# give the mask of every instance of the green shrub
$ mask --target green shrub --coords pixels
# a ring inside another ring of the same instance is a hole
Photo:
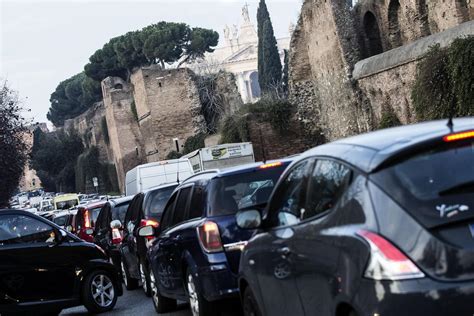
[[[232,116],[228,116],[223,119],[220,127],[220,131],[221,137],[220,142],[221,144],[228,143],[234,143],[245,142],[249,140],[249,134],[247,122],[247,117],[244,115],[236,115]]]
[[[419,64],[417,68],[417,74],[415,83],[413,87],[411,96],[415,111],[418,120],[429,120],[446,118],[451,115],[456,116],[474,116],[474,35],[469,37],[457,39],[452,43],[450,47],[442,49],[438,46],[432,47],[425,57]]]
[[[183,155],[184,154],[179,153],[176,151],[172,151],[170,152],[169,152],[165,159],[168,160],[174,159],[178,159],[182,157]]]
[[[379,125],[379,129],[389,128],[391,127],[400,126],[401,124],[400,120],[398,118],[392,108],[388,107],[387,107],[382,110],[382,115],[381,120]]]

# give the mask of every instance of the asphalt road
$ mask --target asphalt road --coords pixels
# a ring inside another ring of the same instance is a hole
[[[142,290],[138,289],[133,291],[127,291],[124,287],[124,295],[118,298],[117,304],[111,312],[105,313],[99,315],[131,315],[135,316],[156,315],[151,298],[146,297]],[[224,316],[240,316],[238,302],[226,302],[220,307],[223,311],[221,315]],[[183,303],[178,306],[178,310],[176,312],[165,314],[159,314],[163,316],[192,316],[188,305]],[[85,307],[81,307],[71,308],[63,311],[60,315],[79,316],[89,315]]]

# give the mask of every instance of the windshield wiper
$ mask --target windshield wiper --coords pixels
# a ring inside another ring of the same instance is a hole
[[[452,187],[439,192],[439,196],[449,195],[453,194],[464,193],[474,192],[474,181],[469,181],[454,186]]]

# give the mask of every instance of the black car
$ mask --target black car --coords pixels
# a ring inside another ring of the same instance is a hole
[[[125,215],[128,208],[133,197],[125,197],[108,201],[101,209],[96,220],[93,235],[94,243],[101,247],[106,253],[115,265],[120,269],[120,252],[119,248],[122,242],[123,236],[123,224],[125,219]]]
[[[452,129],[443,121],[431,122],[383,130],[342,140],[312,149],[292,164],[281,178],[262,217],[258,210],[247,210],[236,215],[239,227],[251,229],[259,228],[263,231],[251,239],[242,253],[239,285],[245,315],[320,315],[324,316],[387,315],[473,315],[474,284],[474,118],[455,119]]]
[[[171,184],[167,184],[156,187],[135,195],[128,208],[124,219],[123,236],[123,240],[120,247],[121,257],[121,267],[123,280],[127,290],[132,290],[141,285],[147,297],[151,295],[149,270],[148,269],[149,265],[146,258],[147,245],[153,238],[145,238],[137,236],[137,230],[141,227],[149,225],[156,227],[160,225],[161,216],[164,208],[170,196],[178,184],[175,183]]]
[[[116,303],[117,299],[122,293],[119,272],[108,260],[104,252],[94,244],[87,243],[51,222],[43,218],[21,210],[0,210],[0,314],[4,315],[13,312],[38,313],[59,313],[62,309],[80,305],[84,305],[91,313],[99,313],[112,310]]]
[[[287,166],[292,162],[291,158],[278,161],[274,161],[266,164],[262,163],[249,164],[219,171],[209,171],[197,174],[189,178],[180,185],[172,195],[164,211],[158,235],[149,225],[138,232],[142,236],[157,236],[148,253],[151,271],[153,302],[158,313],[170,311],[175,308],[177,300],[189,301],[193,315],[205,316],[217,313],[217,302],[226,299],[238,298],[237,277],[241,250],[253,233],[252,231],[239,229],[236,224],[235,215],[239,210],[266,204],[275,184]]]

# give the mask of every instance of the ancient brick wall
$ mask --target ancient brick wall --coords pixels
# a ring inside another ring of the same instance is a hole
[[[133,94],[139,120],[140,129],[143,139],[146,158],[148,162],[163,160],[169,152],[175,149],[174,138],[178,138],[181,144],[191,136],[203,131],[205,127],[204,118],[200,115],[201,105],[197,88],[190,70],[186,69],[162,70],[158,67],[140,68],[130,76],[133,87]]]
[[[131,110],[133,101],[131,86],[120,78],[114,77],[108,77],[102,82],[102,86],[106,117],[111,148],[113,153],[113,161],[116,167],[120,190],[124,192],[125,175],[127,171],[146,161],[142,143],[142,136],[137,122]]]

